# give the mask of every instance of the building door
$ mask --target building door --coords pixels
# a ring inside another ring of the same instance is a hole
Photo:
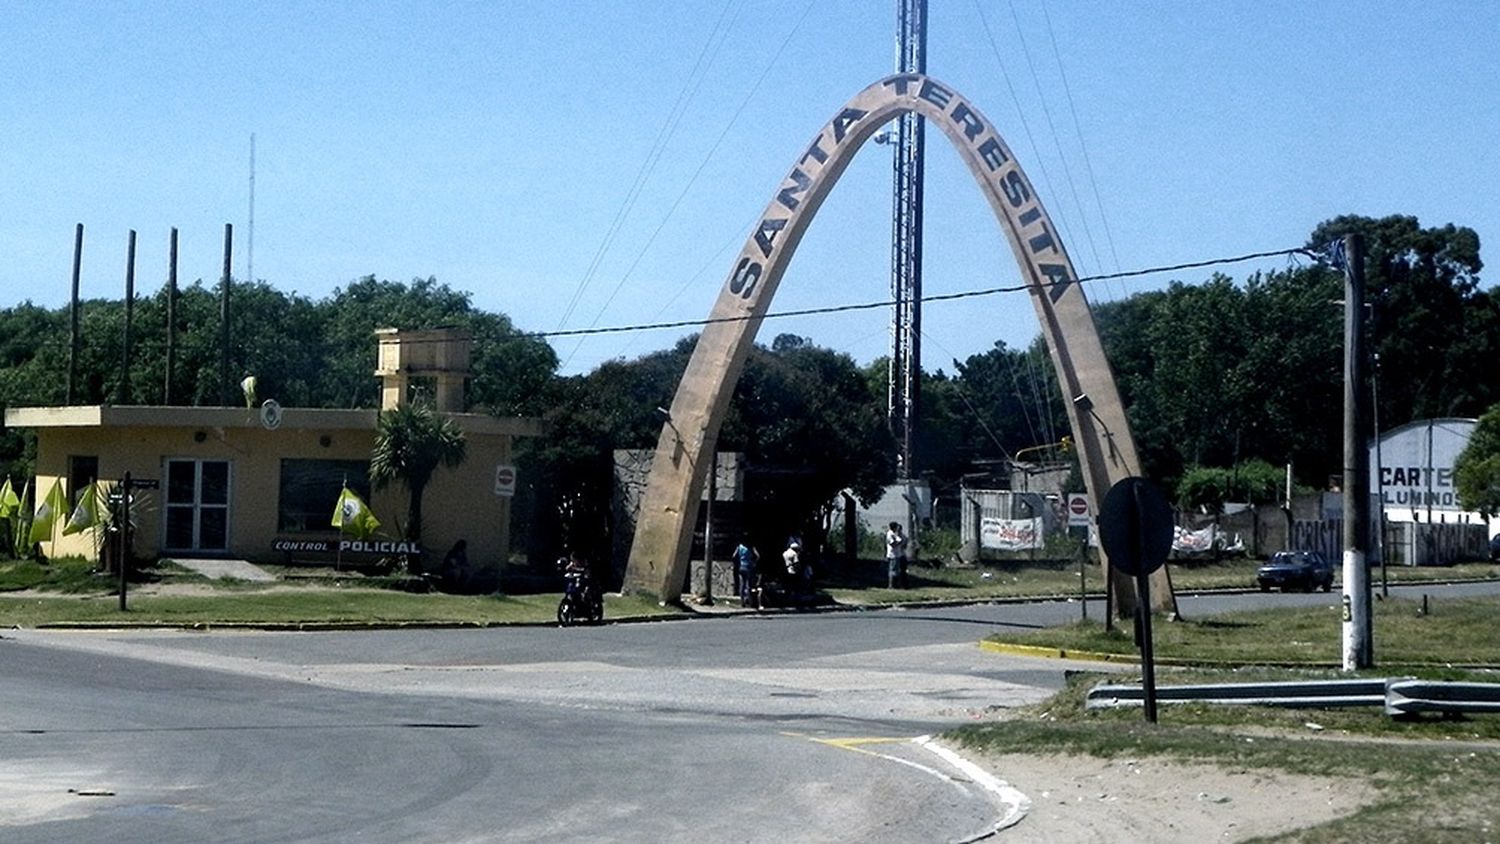
[[[228,550],[230,469],[229,461],[181,459],[168,459],[166,463],[165,517],[166,521],[164,549],[173,551],[224,552]]]

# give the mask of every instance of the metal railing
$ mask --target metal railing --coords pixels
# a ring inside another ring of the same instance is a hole
[[[1383,706],[1389,715],[1408,715],[1422,713],[1500,712],[1500,683],[1429,681],[1407,677],[1311,681],[1289,681],[1157,686],[1156,696],[1159,703],[1194,702],[1227,705],[1249,705],[1321,708],[1365,706]],[[1144,691],[1141,685],[1102,683],[1090,690],[1086,698],[1086,709],[1096,709],[1143,706]]]

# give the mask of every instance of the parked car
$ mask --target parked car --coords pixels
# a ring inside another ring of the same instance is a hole
[[[1321,553],[1313,551],[1284,551],[1273,554],[1269,560],[1257,569],[1257,582],[1261,591],[1267,591],[1274,586],[1284,589],[1298,588],[1310,591],[1315,588],[1320,588],[1325,592],[1330,590],[1333,582],[1333,566]]]
[[[1489,546],[1489,557],[1490,561],[1500,563],[1500,534],[1491,538]]]

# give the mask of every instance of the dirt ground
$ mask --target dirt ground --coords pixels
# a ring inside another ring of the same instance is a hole
[[[1006,841],[1063,843],[1136,841],[1167,842],[1240,841],[1309,827],[1351,813],[1376,797],[1374,789],[1355,780],[1318,778],[1255,770],[1233,770],[1210,765],[1156,759],[1101,759],[1077,756],[1039,756],[1019,754],[987,755],[970,758],[1030,798],[1031,806],[1024,819],[1000,835]]]

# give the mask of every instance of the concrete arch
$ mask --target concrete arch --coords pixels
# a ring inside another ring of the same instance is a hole
[[[783,274],[811,220],[860,147],[895,115],[914,110],[947,136],[969,168],[1006,235],[1031,294],[1062,387],[1072,399],[1067,410],[1092,500],[1099,503],[1113,482],[1140,472],[1134,441],[1084,294],[1060,238],[1030,183],[992,124],[963,96],[927,75],[901,74],[884,78],[861,91],[826,124],[799,156],[734,263],[682,379],[659,439],[640,510],[625,579],[626,590],[648,592],[668,601],[680,597],[708,463],[698,456],[712,453],[735,384]],[[1175,602],[1164,566],[1152,590],[1158,608],[1175,613]],[[1114,578],[1119,610],[1134,612],[1134,588],[1129,577]]]

